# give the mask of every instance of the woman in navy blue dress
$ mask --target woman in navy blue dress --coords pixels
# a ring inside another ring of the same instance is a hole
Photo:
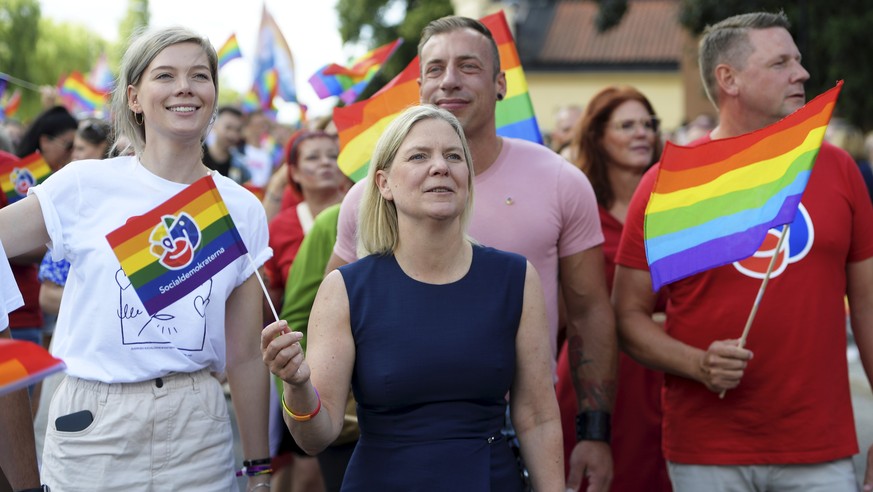
[[[405,111],[385,130],[374,152],[360,215],[360,246],[369,256],[329,274],[319,290],[310,318],[308,348],[305,361],[299,343],[301,334],[287,331],[284,322],[273,323],[262,332],[263,361],[284,381],[285,420],[296,441],[309,453],[316,454],[332,442],[340,432],[349,384],[357,401],[361,436],[343,481],[343,491],[522,491],[522,483],[515,457],[501,434],[508,393],[513,420],[535,491],[564,491],[560,425],[550,372],[546,314],[538,274],[523,257],[474,244],[464,234],[472,203],[472,160],[459,122],[449,112],[430,106],[416,106]]]

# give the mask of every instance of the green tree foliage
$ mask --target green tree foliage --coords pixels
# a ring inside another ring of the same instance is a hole
[[[84,27],[63,23],[58,23],[42,18],[38,0],[6,0],[0,3],[0,66],[0,70],[14,77],[39,86],[55,86],[63,76],[75,70],[86,73],[90,70],[100,54],[106,50],[107,44],[101,37]],[[22,89],[22,105],[16,117],[23,121],[29,120],[42,110],[39,92],[29,89],[23,89],[10,83],[9,91]]]
[[[109,57],[114,70],[116,70],[123,54],[131,38],[137,31],[148,27],[150,22],[149,0],[128,0],[127,10],[125,16],[120,23],[118,27],[118,42],[113,46]]]
[[[23,80],[31,81],[38,61],[33,55],[35,53],[39,31],[40,8],[38,0],[5,0],[0,3],[0,71]],[[22,109],[19,114],[25,114],[28,107],[39,104],[39,95],[33,92],[24,90],[22,94]],[[14,86],[9,85],[8,91],[14,90]]]
[[[337,9],[340,25],[340,32],[343,42],[358,42],[373,48],[402,37],[404,42],[388,63],[371,83],[361,98],[366,98],[385,84],[405,67],[415,56],[421,30],[431,21],[444,16],[454,14],[450,0],[338,0]]]

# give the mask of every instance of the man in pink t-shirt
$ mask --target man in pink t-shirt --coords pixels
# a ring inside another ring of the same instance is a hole
[[[448,17],[432,22],[423,32],[419,50],[421,64],[420,97],[422,103],[432,104],[452,112],[461,122],[472,153],[475,173],[474,207],[468,233],[483,245],[522,254],[535,266],[541,278],[547,304],[554,367],[558,326],[558,297],[562,294],[565,302],[567,336],[573,351],[571,364],[579,402],[581,427],[571,461],[569,486],[576,491],[584,474],[597,491],[607,491],[612,477],[612,463],[609,445],[609,414],[613,405],[617,347],[612,313],[604,280],[601,232],[596,201],[590,184],[582,172],[545,147],[521,140],[500,137],[496,134],[495,105],[507,92],[505,75],[500,71],[496,45],[489,31],[477,21],[460,17]],[[347,195],[341,206],[337,242],[327,271],[357,259],[355,235],[358,205],[363,189],[359,182]]]
[[[645,209],[656,179],[657,165],[644,176],[631,202],[617,256],[613,295],[624,350],[643,364],[666,371],[663,399],[663,448],[675,492],[703,490],[841,492],[858,491],[851,458],[857,448],[848,378],[844,298],[847,294],[851,307],[851,322],[863,361],[873,361],[873,211],[858,169],[848,154],[826,143],[821,148],[798,211],[777,257],[778,263],[767,286],[744,349],[737,344],[782,230],[772,230],[753,257],[675,281],[663,289],[667,298],[666,323],[663,328],[650,319],[656,300],[646,259],[643,235]],[[790,34],[785,14],[756,13],[734,16],[708,28],[701,42],[700,64],[706,90],[719,111],[719,124],[705,140],[728,138],[760,129],[790,114],[804,104],[804,83],[810,76],[800,63],[800,54]],[[873,473],[867,469],[866,484],[873,487]],[[865,365],[868,378],[873,378],[873,365]]]

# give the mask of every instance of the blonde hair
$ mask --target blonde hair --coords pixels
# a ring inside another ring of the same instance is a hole
[[[143,73],[155,57],[167,47],[182,43],[194,43],[202,48],[208,59],[209,67],[216,93],[218,95],[218,64],[216,51],[209,40],[184,27],[169,27],[150,31],[139,31],[133,35],[132,40],[122,58],[119,76],[112,98],[112,105],[116,134],[126,136],[133,146],[137,154],[141,154],[145,147],[146,139],[144,127],[136,122],[135,115],[128,105],[127,89],[129,85],[137,86],[140,82]],[[212,108],[214,121],[217,112],[217,106]],[[207,126],[202,137],[206,136]]]
[[[459,217],[462,229],[466,230],[473,204],[473,168],[472,157],[460,122],[449,112],[430,105],[411,106],[405,110],[385,129],[377,143],[369,166],[368,173],[359,213],[358,256],[362,257],[371,254],[389,254],[395,251],[399,242],[398,217],[394,202],[384,198],[378,188],[376,181],[376,171],[389,171],[402,144],[415,124],[425,120],[434,119],[445,121],[451,126],[460,139],[468,171],[468,193],[464,209]]]

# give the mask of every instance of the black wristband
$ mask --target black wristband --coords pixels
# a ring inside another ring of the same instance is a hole
[[[267,465],[271,464],[271,458],[261,458],[263,459],[245,460],[243,462],[243,466],[248,468],[251,467]]]
[[[611,434],[611,413],[603,411],[583,411],[576,415],[576,435],[577,441],[588,440],[610,442]]]

